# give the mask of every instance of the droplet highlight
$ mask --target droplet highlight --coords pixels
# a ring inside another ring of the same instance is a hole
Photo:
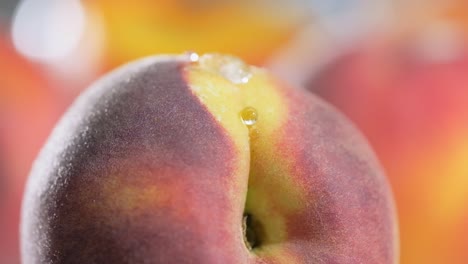
[[[255,125],[258,119],[258,114],[256,109],[252,107],[246,107],[241,111],[240,116],[243,123],[248,126],[252,126]]]
[[[198,62],[200,58],[199,54],[195,52],[190,51],[186,53],[187,58],[188,56],[189,61],[193,63]]]
[[[238,84],[247,84],[252,76],[252,74],[249,66],[245,64],[242,60],[235,58],[230,58],[229,60],[225,61],[225,63],[221,65],[220,70],[221,75],[233,83]]]
[[[250,66],[240,59],[236,57],[228,55],[210,54],[205,54],[199,58],[199,63],[203,69],[216,73],[220,75],[227,80],[234,84],[244,84],[248,83],[253,75],[252,72],[252,67]]]

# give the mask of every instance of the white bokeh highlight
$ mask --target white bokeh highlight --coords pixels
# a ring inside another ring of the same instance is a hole
[[[12,23],[12,37],[15,48],[22,54],[30,59],[45,63],[49,63],[67,57],[79,44],[85,28],[86,17],[83,6],[79,0],[23,0],[18,5]]]

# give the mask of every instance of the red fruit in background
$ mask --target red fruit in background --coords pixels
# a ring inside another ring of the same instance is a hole
[[[442,263],[461,264],[468,263],[468,256],[466,235],[468,228],[468,65],[467,47],[461,39],[454,38],[454,31],[444,34],[439,31],[435,35],[425,34],[418,37],[388,40],[380,42],[371,41],[359,47],[332,63],[309,83],[309,89],[332,103],[353,120],[369,139],[386,169],[395,193],[400,221],[401,243],[401,264],[426,263]]]
[[[24,182],[27,176],[33,160],[60,114],[59,110],[63,108],[58,102],[51,85],[47,82],[38,66],[31,64],[16,52],[6,37],[0,35],[0,173],[0,263],[19,263],[19,214]]]

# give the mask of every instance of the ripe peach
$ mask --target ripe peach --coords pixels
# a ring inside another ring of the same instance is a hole
[[[27,187],[22,213],[22,254],[24,263],[282,263],[398,263],[398,238],[392,196],[386,180],[375,157],[360,134],[345,118],[324,102],[303,90],[291,88],[275,79],[264,70],[248,65],[229,55],[164,56],[147,58],[124,66],[97,82],[78,99],[56,128],[33,168]]]

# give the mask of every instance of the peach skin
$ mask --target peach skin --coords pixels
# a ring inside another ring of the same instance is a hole
[[[275,79],[263,69],[250,66],[231,56],[212,54],[150,57],[124,66],[98,81],[77,100],[56,128],[32,169],[23,205],[22,224],[22,255],[24,263],[317,263],[368,263],[391,264],[398,263],[398,237],[394,204],[387,181],[374,155],[361,135],[342,115],[325,103],[304,90],[294,89]]]

